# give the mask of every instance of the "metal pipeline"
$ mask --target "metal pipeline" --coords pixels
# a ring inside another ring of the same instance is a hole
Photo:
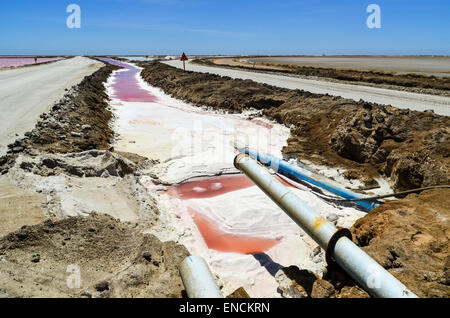
[[[326,257],[329,264],[335,262],[339,265],[368,292],[374,297],[395,298],[409,297],[414,298],[417,296],[357,246],[352,242],[349,230],[345,229],[338,230],[334,225],[323,218],[270,174],[267,170],[246,154],[240,154],[235,157],[234,163],[235,167],[243,172],[291,218],[295,222],[326,251]]]
[[[179,271],[188,296],[190,298],[223,298],[223,297],[205,260],[199,256],[189,256],[183,260],[179,268]]]
[[[289,178],[296,180],[300,179],[317,186],[346,199],[357,199],[364,198],[364,196],[353,192],[343,188],[340,185],[325,177],[289,163],[274,156],[253,151],[247,148],[235,147],[241,152],[247,154],[258,161],[267,166],[269,166],[277,172]],[[374,200],[370,202],[366,201],[353,201],[357,204],[370,211],[381,203]]]

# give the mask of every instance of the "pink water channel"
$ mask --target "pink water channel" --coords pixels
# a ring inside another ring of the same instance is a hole
[[[223,252],[232,252],[246,254],[260,253],[269,249],[279,243],[279,239],[263,238],[232,234],[223,232],[215,221],[211,219],[187,205],[187,209],[203,238],[208,248]],[[233,176],[221,176],[210,178],[198,178],[181,184],[168,187],[167,192],[172,198],[184,201],[191,199],[204,199],[211,198],[216,196],[254,186],[253,182],[244,175],[237,175]],[[152,94],[140,86],[137,77],[141,70],[134,65],[107,58],[100,58],[105,62],[121,67],[125,70],[116,73],[112,85],[114,98],[130,102],[157,102],[157,97]]]
[[[114,88],[114,93],[113,97],[120,100],[130,102],[154,102],[158,99],[145,89],[141,88],[137,80],[137,76],[141,70],[135,66],[131,64],[124,63],[113,59],[105,58],[99,58],[106,62],[123,68],[124,70],[116,74],[114,83],[112,85],[113,90]]]
[[[0,57],[0,68],[15,67],[23,66],[26,65],[35,64],[35,60],[34,57]],[[37,64],[53,61],[59,60],[63,58],[57,57],[53,58],[37,58]]]

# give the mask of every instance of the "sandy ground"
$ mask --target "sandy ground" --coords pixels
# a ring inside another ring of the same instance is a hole
[[[327,67],[347,69],[371,70],[390,71],[402,73],[404,72],[440,76],[450,76],[450,57],[446,56],[356,56],[315,56],[289,57],[266,57],[244,58],[250,62],[264,62],[280,64],[291,64],[303,66],[323,67]]]
[[[6,233],[16,230],[23,224],[29,225],[39,223],[33,220],[41,221],[44,216],[59,219],[71,216],[86,216],[93,212],[107,214],[124,222],[144,222],[153,218],[155,214],[152,208],[151,199],[146,196],[146,191],[128,171],[136,169],[135,165],[126,159],[106,151],[90,151],[67,155],[53,154],[40,155],[34,158],[26,156],[19,156],[14,167],[0,179],[0,199],[5,208],[0,209],[2,219],[9,221],[2,224],[1,230]],[[127,174],[122,173],[122,167],[126,167]],[[17,204],[17,197],[24,198]],[[23,221],[24,216],[29,219]]]
[[[132,297],[146,298],[159,297],[182,297],[183,286],[177,267],[188,254],[185,248],[172,242],[160,242],[155,236],[143,235],[131,226],[104,214],[92,214],[87,217],[70,217],[56,221],[48,220],[37,225],[25,226],[19,230],[0,238],[0,297],[20,298],[35,297],[66,298],[64,297],[103,298],[115,297],[119,298]]]
[[[196,65],[188,62],[186,66],[187,70],[206,73],[210,73],[233,78],[246,79],[250,79],[254,81],[271,85],[291,89],[299,89],[311,92],[317,94],[329,94],[335,96],[339,96],[357,101],[362,100],[379,104],[391,105],[399,108],[423,111],[430,109],[434,110],[435,113],[448,116],[450,115],[450,98],[446,97],[420,94],[408,92],[365,86],[337,83],[325,81],[313,80],[272,74],[258,73],[214,67]],[[166,64],[180,68],[183,67],[181,61],[174,60],[165,62]]]
[[[43,204],[45,203],[46,199],[45,195],[39,194],[32,190],[27,190],[17,187],[9,180],[7,176],[0,176],[0,237],[19,229],[24,225],[35,225],[45,220],[44,215],[42,212]]]
[[[102,66],[102,64],[91,59],[82,57],[73,58],[48,64],[0,71],[0,111],[2,115],[0,119],[0,155],[5,154],[7,144],[12,142],[24,133],[33,129],[40,115],[49,110],[52,105],[63,97],[67,89],[77,84],[87,75],[91,74]]]

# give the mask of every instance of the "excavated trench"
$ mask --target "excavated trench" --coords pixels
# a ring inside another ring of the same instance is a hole
[[[233,146],[237,143],[281,157],[281,149],[286,145],[290,132],[286,126],[263,117],[259,111],[252,110],[238,114],[229,114],[191,105],[170,97],[159,89],[145,83],[140,75],[142,69],[133,64],[105,58],[104,61],[123,68],[113,73],[106,85],[114,118],[115,141],[113,145],[115,150],[137,154],[157,161],[150,176],[143,175],[140,181],[156,199],[164,225],[147,229],[147,233],[153,234],[163,241],[173,240],[186,246],[190,253],[199,255],[205,258],[218,278],[225,295],[242,286],[254,297],[279,297],[279,284],[272,269],[295,265],[303,269],[307,269],[321,276],[326,266],[323,253],[317,250],[317,245],[244,175],[240,174],[233,166],[233,158],[237,153]],[[312,189],[302,185],[293,185],[280,179],[319,213],[339,226],[347,227],[366,214],[352,207],[338,206],[325,201],[315,195]]]

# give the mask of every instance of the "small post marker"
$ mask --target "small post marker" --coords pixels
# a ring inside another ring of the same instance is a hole
[[[183,52],[180,60],[183,61],[183,66],[185,72],[185,61],[189,60],[188,59],[185,53]]]

